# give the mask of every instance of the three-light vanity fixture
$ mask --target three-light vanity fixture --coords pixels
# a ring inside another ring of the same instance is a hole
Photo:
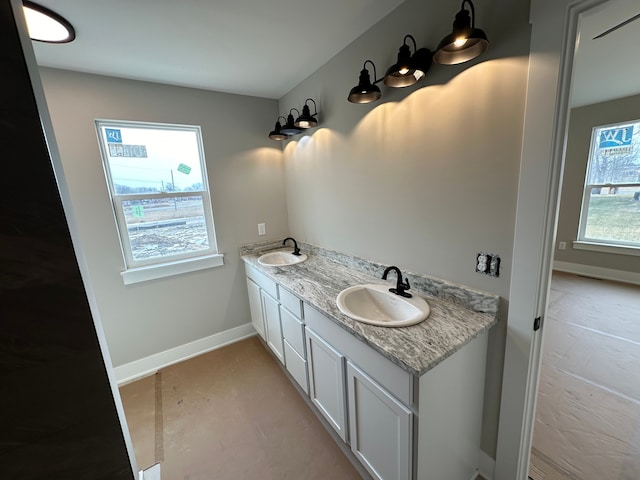
[[[474,59],[486,51],[490,43],[482,30],[475,28],[475,9],[471,0],[463,0],[460,11],[456,14],[453,26],[452,33],[443,38],[433,54],[428,48],[417,49],[415,39],[410,35],[406,35],[398,53],[397,62],[387,69],[384,77],[377,79],[375,64],[370,60],[366,60],[360,73],[358,85],[352,88],[348,96],[348,102],[361,104],[375,102],[381,98],[382,92],[376,84],[382,81],[387,86],[396,88],[409,86],[413,85],[425,77],[433,62],[444,65],[454,65]],[[371,80],[367,64],[372,66],[375,81]],[[407,41],[411,40],[413,47],[413,55]],[[470,12],[464,6],[469,5]]]
[[[427,48],[417,48],[416,41],[412,35],[405,35],[402,45],[399,49],[396,63],[389,67],[382,78],[378,79],[375,64],[370,60],[366,60],[360,73],[358,84],[349,91],[348,102],[363,104],[375,102],[382,97],[382,91],[376,84],[381,82],[388,87],[396,88],[407,87],[415,84],[424,78],[434,62],[443,65],[455,65],[469,61],[484,53],[488,48],[489,42],[485,33],[475,27],[475,9],[471,0],[463,0],[459,12],[455,15],[452,32],[441,40],[434,53]],[[281,116],[276,121],[274,130],[269,133],[269,138],[275,140],[284,140],[318,124],[316,103],[310,98],[305,101],[301,114],[297,109],[292,108],[287,117]],[[308,101],[314,102],[314,114],[310,113]],[[373,71],[373,78],[372,82],[369,68]],[[295,121],[293,114],[294,110],[298,116]],[[282,126],[281,119],[286,123]]]
[[[318,125],[317,114],[317,108],[316,103],[312,98],[307,98],[302,108],[302,114],[297,108],[291,108],[289,113],[286,118],[283,116],[279,116],[275,124],[274,130],[269,133],[268,137],[273,140],[284,140],[291,136],[302,133],[306,129],[314,127]],[[312,102],[314,106],[314,113],[311,114],[308,102]],[[294,121],[293,110],[297,113],[297,117]],[[280,121],[281,118],[285,121],[284,127]]]

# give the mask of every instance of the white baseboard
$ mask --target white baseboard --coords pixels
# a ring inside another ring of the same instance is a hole
[[[640,285],[640,273],[631,272],[612,269],[565,262],[557,261],[553,261],[553,268],[559,271],[601,279],[616,281]]]
[[[161,480],[161,466],[159,462],[151,467],[145,470],[139,472],[139,480]]]
[[[196,356],[222,347],[249,337],[256,334],[251,322],[243,325],[164,351],[114,368],[114,376],[119,387],[123,385],[155,373],[160,369]]]

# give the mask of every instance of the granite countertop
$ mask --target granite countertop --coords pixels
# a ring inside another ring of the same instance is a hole
[[[323,313],[340,326],[413,375],[421,376],[477,336],[497,324],[497,296],[495,312],[491,313],[478,312],[450,300],[437,297],[413,288],[409,291],[426,299],[432,309],[429,317],[417,325],[405,327],[379,327],[356,321],[341,313],[336,304],[336,298],[340,291],[353,285],[375,283],[394,286],[396,281],[385,281],[320,254],[303,249],[309,258],[301,263],[283,267],[264,266],[258,263],[258,258],[265,251],[242,253],[242,260],[263,273],[316,309]]]

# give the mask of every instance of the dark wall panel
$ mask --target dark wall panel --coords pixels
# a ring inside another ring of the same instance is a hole
[[[17,30],[9,1],[3,0],[0,4],[0,221],[0,479],[133,479],[133,474],[90,310],[71,240]]]

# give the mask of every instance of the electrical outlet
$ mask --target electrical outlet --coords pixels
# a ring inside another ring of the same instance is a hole
[[[259,223],[258,226],[258,235],[263,236],[261,235],[266,235],[266,224],[264,223]]]
[[[477,254],[476,263],[476,272],[485,273],[487,272],[488,266],[490,260],[488,255],[484,253],[479,253]]]
[[[497,255],[481,252],[476,255],[476,264],[475,271],[479,273],[483,273],[494,277],[498,277],[500,269],[500,257]]]
[[[562,241],[563,242],[559,242],[558,247],[559,250],[565,250],[566,248],[566,242]]]

